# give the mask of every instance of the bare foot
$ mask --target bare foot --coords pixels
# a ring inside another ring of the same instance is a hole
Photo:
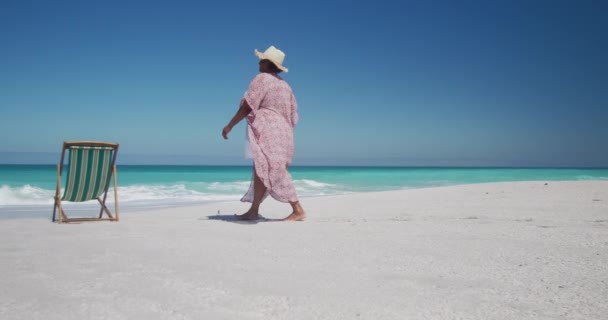
[[[259,216],[259,214],[258,213],[250,212],[249,211],[245,213],[240,215],[235,215],[238,221],[239,220],[243,220],[247,221],[252,220],[257,220]]]
[[[287,217],[281,220],[284,221],[302,221],[305,219],[306,215],[304,211],[294,211]]]

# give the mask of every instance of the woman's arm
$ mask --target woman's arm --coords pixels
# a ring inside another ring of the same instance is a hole
[[[224,139],[228,139],[228,134],[236,124],[237,124],[248,115],[251,111],[252,110],[245,99],[244,98],[238,110],[228,124],[224,127],[222,131],[222,135]]]

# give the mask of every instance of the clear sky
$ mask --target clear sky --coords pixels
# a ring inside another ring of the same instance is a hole
[[[253,50],[275,45],[286,53],[285,65],[291,71],[283,76],[291,84],[299,104],[300,122],[296,130],[296,152],[294,164],[468,166],[608,166],[608,1],[503,0],[493,1],[232,1],[53,1],[1,0],[0,11],[0,162],[54,162],[63,140],[103,140],[120,142],[122,163],[244,164],[245,122],[236,126],[227,142],[221,138],[221,129],[232,117],[247,86],[258,70]]]

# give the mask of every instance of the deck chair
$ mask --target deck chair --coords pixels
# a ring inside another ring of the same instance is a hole
[[[119,143],[114,143],[87,141],[64,141],[60,162],[57,168],[57,185],[55,197],[52,221],[61,223],[87,221],[99,221],[104,220],[119,221],[117,192],[116,159]],[[101,206],[99,216],[90,218],[68,218],[62,206],[62,201],[75,202],[83,202],[96,199]],[[114,179],[114,187],[115,217],[105,204],[112,175]],[[64,194],[60,198],[62,177],[66,150],[68,151],[68,157],[67,176]],[[108,218],[102,218],[105,212]]]

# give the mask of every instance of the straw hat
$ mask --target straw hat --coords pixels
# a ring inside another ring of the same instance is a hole
[[[262,60],[265,59],[269,60],[275,64],[278,68],[284,72],[288,72],[288,69],[286,67],[282,66],[283,60],[284,62],[285,55],[282,51],[278,49],[273,46],[271,46],[268,48],[262,53],[255,49],[255,54],[258,58]]]

